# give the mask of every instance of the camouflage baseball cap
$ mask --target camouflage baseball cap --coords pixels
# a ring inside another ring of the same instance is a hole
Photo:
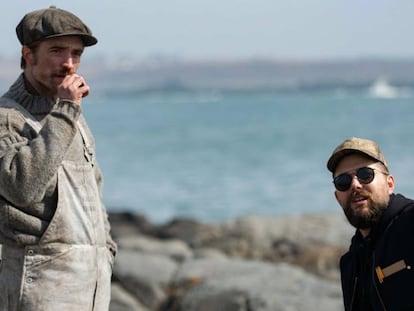
[[[51,6],[50,8],[34,11],[26,14],[19,23],[16,28],[17,37],[22,45],[29,45],[37,41],[55,37],[67,36],[71,35],[80,36],[85,46],[91,46],[97,44],[97,39],[92,34],[91,30],[75,15],[67,11]]]
[[[336,167],[342,158],[347,155],[355,153],[359,153],[367,156],[382,163],[388,169],[387,162],[377,143],[371,140],[360,138],[352,137],[342,142],[333,152],[327,163],[328,170],[334,173]]]

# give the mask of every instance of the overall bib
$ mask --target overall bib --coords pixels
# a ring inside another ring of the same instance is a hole
[[[94,171],[94,160],[93,147],[90,143],[92,138],[82,117],[78,122],[78,132],[70,148],[78,149],[80,143],[87,161],[72,161],[65,158],[58,170],[57,175],[58,199],[56,211],[48,227],[42,236],[38,244],[22,247],[6,244],[2,246],[0,268],[0,311],[108,311],[110,298],[110,281],[112,270],[113,256],[106,245],[105,221],[106,213],[102,203]],[[38,122],[24,114],[29,124],[39,130],[40,122],[37,126],[32,123]]]

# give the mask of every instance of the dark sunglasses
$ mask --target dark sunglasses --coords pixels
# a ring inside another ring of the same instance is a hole
[[[348,173],[344,173],[335,177],[333,181],[335,188],[339,191],[347,191],[351,186],[354,176]],[[360,183],[364,184],[368,184],[372,182],[374,180],[375,176],[375,171],[376,169],[369,167],[362,167],[357,170],[355,175]],[[382,172],[378,170],[377,171],[386,175],[390,175],[388,173]]]

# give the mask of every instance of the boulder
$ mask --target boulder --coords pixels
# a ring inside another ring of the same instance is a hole
[[[338,267],[339,258],[346,250],[354,231],[341,214],[295,215],[275,217],[253,216],[243,217],[220,223],[203,223],[188,219],[177,219],[165,224],[152,224],[142,216],[125,213],[118,215],[109,215],[114,237],[120,249],[114,265],[112,291],[111,311],[129,310],[134,311],[215,311],[219,310],[228,311],[305,311],[309,310],[328,311],[343,310]]]

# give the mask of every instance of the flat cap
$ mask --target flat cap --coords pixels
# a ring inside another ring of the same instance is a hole
[[[19,40],[22,45],[29,45],[37,41],[55,37],[68,36],[80,36],[85,46],[91,46],[97,44],[97,39],[92,34],[91,30],[75,15],[67,11],[51,6],[50,8],[34,11],[26,14],[19,23],[16,28],[16,33]]]
[[[384,155],[380,149],[377,143],[371,140],[356,137],[352,137],[345,140],[334,150],[332,154],[328,160],[327,165],[328,170],[334,173],[337,165],[343,157],[347,155],[357,153],[362,154],[372,159],[380,162],[388,169],[388,165]]]

